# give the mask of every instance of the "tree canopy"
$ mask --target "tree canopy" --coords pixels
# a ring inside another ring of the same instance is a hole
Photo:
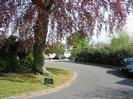
[[[85,48],[89,46],[89,39],[88,41],[87,33],[86,33],[82,30],[79,31],[74,33],[70,35],[67,39],[67,46],[69,46],[75,49],[80,49]]]
[[[47,47],[45,49],[45,54],[50,54],[54,53],[59,54],[63,54],[64,52],[64,48],[63,44],[59,43],[61,42],[57,42],[55,43],[51,44],[53,45],[47,45]]]
[[[4,35],[10,32],[10,34],[18,34],[22,37],[28,37],[35,33],[34,32],[33,27],[35,23],[37,18],[37,14],[41,11],[43,13],[48,16],[49,37],[57,40],[67,35],[73,31],[76,30],[84,29],[84,30],[88,31],[90,37],[93,33],[94,29],[97,29],[97,33],[100,33],[100,29],[101,30],[103,25],[106,25],[106,29],[108,26],[110,31],[115,26],[120,27],[124,24],[126,17],[132,10],[133,1],[131,0],[1,0],[0,3],[0,35],[4,34]]]
[[[121,32],[119,36],[119,38],[115,38],[115,36],[111,41],[111,46],[116,47],[129,46],[131,43],[132,45],[132,42],[129,38],[125,32]]]

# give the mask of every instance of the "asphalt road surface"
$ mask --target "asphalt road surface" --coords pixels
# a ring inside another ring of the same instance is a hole
[[[64,62],[58,62],[46,61],[47,66],[61,66],[73,69],[75,71],[78,73],[78,77],[77,78],[69,87],[65,88],[53,93],[37,96],[32,97],[31,99],[133,99],[133,79],[125,77],[122,73],[119,72],[119,70],[108,68],[101,67],[99,66],[87,65],[79,64]]]

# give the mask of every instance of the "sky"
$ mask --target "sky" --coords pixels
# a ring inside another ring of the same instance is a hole
[[[100,33],[102,34],[97,37],[96,35],[93,36],[91,42],[90,40],[90,44],[96,44],[100,42],[101,43],[110,44],[111,42],[111,37],[109,37],[108,33],[107,33],[104,31],[103,31]],[[132,40],[133,38],[133,14],[130,14],[127,18],[126,25],[124,27],[124,31],[126,31],[128,35]]]
[[[130,14],[127,19],[126,29],[128,33],[129,37],[133,38],[133,14]]]

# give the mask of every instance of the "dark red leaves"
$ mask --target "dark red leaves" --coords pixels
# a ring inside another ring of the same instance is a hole
[[[14,22],[13,26],[14,28],[19,30],[22,34],[26,34],[33,33],[34,35],[34,32],[30,32],[35,24],[38,13],[41,13],[48,16],[50,33],[52,39],[53,38],[61,38],[71,32],[77,30],[84,29],[82,30],[87,30],[88,34],[92,34],[96,26],[100,34],[101,30],[105,24],[109,26],[110,30],[117,24],[118,27],[122,27],[124,24],[127,14],[128,13],[130,12],[128,8],[132,9],[133,7],[133,0],[32,0],[32,2],[29,1],[31,0],[14,0],[10,3],[6,3],[10,1],[12,1],[11,0],[6,0],[6,2],[2,2],[0,4],[0,11],[1,9],[0,16],[0,26],[3,26],[3,24],[6,24],[5,28],[6,30],[9,28],[9,24],[13,21],[11,20],[14,16],[14,20],[15,20],[19,19],[23,21],[19,22]],[[21,8],[21,9],[17,15],[20,13],[24,13],[24,15],[22,14],[23,15],[19,18],[15,16],[16,10],[17,8]],[[108,13],[108,17],[105,18],[104,12]],[[29,5],[25,7],[25,3],[29,3]],[[45,28],[48,30],[48,27],[42,27]],[[30,5],[30,4],[34,4],[35,5]],[[36,6],[36,7],[33,6],[37,5]]]
[[[42,4],[46,2],[46,0],[32,0],[33,3],[38,5]]]

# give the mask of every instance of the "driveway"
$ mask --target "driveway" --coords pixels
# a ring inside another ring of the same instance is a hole
[[[58,62],[46,61],[47,66],[61,66],[75,70],[78,74],[78,76],[76,80],[72,83],[72,85],[66,88],[65,88],[53,93],[42,95],[33,97],[30,99],[133,99],[133,79],[124,77],[118,70],[107,68],[102,67],[98,66],[88,65],[79,64],[64,62]]]

